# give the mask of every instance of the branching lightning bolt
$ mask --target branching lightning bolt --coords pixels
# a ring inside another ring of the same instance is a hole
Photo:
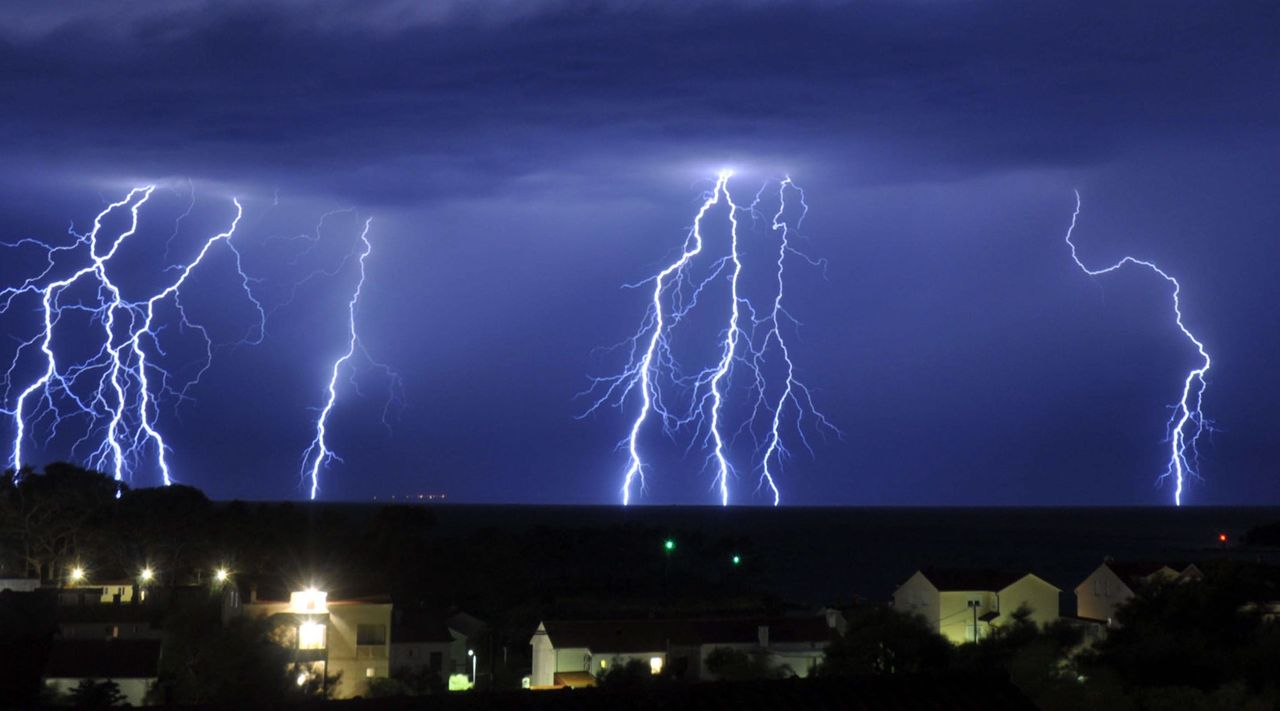
[[[16,422],[10,463],[20,476],[26,461],[23,449],[33,425],[50,419],[46,441],[51,440],[67,418],[82,417],[88,421],[84,434],[71,450],[95,438],[101,438],[89,457],[90,466],[109,471],[118,482],[131,477],[132,466],[141,460],[149,443],[155,449],[156,463],[165,486],[173,482],[168,456],[170,449],[157,425],[159,395],[183,399],[207,369],[215,347],[206,329],[188,319],[180,299],[180,288],[216,245],[225,244],[233,255],[244,293],[256,309],[260,319],[244,342],[259,343],[265,328],[265,312],[253,294],[238,251],[231,241],[243,212],[238,200],[232,199],[236,214],[227,230],[207,239],[196,257],[187,264],[170,266],[179,276],[150,297],[139,301],[127,300],[109,272],[110,264],[126,241],[137,233],[140,209],[153,197],[154,185],[133,189],[124,199],[110,204],[95,217],[91,231],[83,235],[70,230],[74,242],[61,246],[30,238],[2,245],[11,248],[33,247],[45,251],[46,263],[42,272],[0,292],[0,313],[6,313],[24,296],[39,295],[42,329],[33,337],[20,343],[2,381],[6,405],[2,411]],[[205,342],[205,358],[195,376],[177,388],[170,373],[149,360],[144,341],[157,353],[164,355],[155,318],[158,305],[170,301],[178,313],[178,326],[198,332]],[[94,355],[71,365],[62,365],[53,344],[55,333],[64,317],[78,311],[101,324],[100,349]],[[7,404],[23,353],[37,347],[44,364],[41,374],[20,391],[11,408]],[[127,206],[130,212],[130,225],[102,248],[103,221],[111,212]],[[89,263],[61,279],[50,279],[61,261],[82,253]],[[95,297],[88,302],[65,300],[70,289],[82,283],[95,287]]]
[[[372,219],[365,219],[359,238],[360,250],[356,259],[358,266],[358,278],[347,308],[348,323],[346,349],[332,364],[326,388],[326,399],[317,417],[315,425],[315,436],[303,453],[302,460],[302,475],[304,482],[309,482],[309,499],[314,500],[319,492],[319,478],[321,470],[332,462],[342,460],[330,447],[327,441],[329,418],[336,404],[340,373],[361,353],[372,365],[385,372],[391,384],[388,407],[400,397],[401,383],[398,375],[387,366],[372,359],[364,349],[358,335],[356,319],[359,302],[366,282],[366,261],[373,248],[368,236]],[[354,387],[354,371],[350,376]],[[384,424],[386,412],[384,408]]]
[[[1152,262],[1127,256],[1109,266],[1092,270],[1079,259],[1072,237],[1081,208],[1080,193],[1075,191],[1076,204],[1065,240],[1070,247],[1073,260],[1087,275],[1096,276],[1115,271],[1128,264],[1138,265],[1151,270],[1173,286],[1172,299],[1176,325],[1183,334],[1195,347],[1203,360],[1203,364],[1189,371],[1183,383],[1182,393],[1167,427],[1167,440],[1169,444],[1169,461],[1165,472],[1160,476],[1161,480],[1173,476],[1175,483],[1175,505],[1181,505],[1185,479],[1188,475],[1198,477],[1196,466],[1199,456],[1197,447],[1199,438],[1211,425],[1202,412],[1203,395],[1207,386],[1206,375],[1213,364],[1204,344],[1194,336],[1184,323],[1180,300],[1181,286],[1177,280]]]
[[[752,351],[755,372],[760,373],[760,365],[771,343],[775,342],[785,365],[785,377],[782,391],[772,409],[767,443],[762,456],[760,485],[768,488],[772,494],[775,507],[780,503],[780,493],[769,463],[776,459],[778,468],[788,453],[782,442],[780,431],[784,409],[789,405],[793,406],[797,415],[797,431],[806,448],[813,452],[800,425],[805,413],[813,414],[820,426],[839,432],[814,406],[811,393],[807,387],[796,379],[794,364],[780,327],[781,317],[796,323],[783,306],[784,292],[784,269],[786,256],[792,253],[804,256],[792,248],[789,240],[792,229],[784,217],[787,208],[786,195],[788,187],[796,192],[802,209],[796,224],[797,230],[809,210],[802,191],[788,176],[779,185],[779,207],[772,220],[771,228],[780,235],[776,266],[777,290],[768,316],[760,322],[767,327],[765,336],[759,348]],[[760,398],[765,397],[765,389],[761,386],[757,388]]]
[[[646,468],[638,440],[651,413],[662,423],[663,431],[671,436],[686,426],[694,428],[693,440],[710,449],[707,459],[721,506],[730,504],[730,484],[736,473],[728,451],[732,438],[726,434],[728,390],[735,364],[746,366],[754,377],[755,407],[743,427],[748,430],[761,412],[769,413],[769,435],[763,448],[761,486],[768,486],[775,506],[781,501],[770,460],[780,461],[786,453],[781,437],[783,409],[790,404],[797,408],[797,427],[807,412],[815,414],[822,426],[831,426],[813,407],[809,391],[794,378],[794,367],[778,322],[791,318],[783,306],[783,265],[786,255],[796,253],[788,241],[791,228],[782,219],[788,187],[799,192],[789,178],[780,185],[779,196],[782,201],[772,227],[781,237],[777,260],[777,288],[771,308],[763,318],[739,289],[743,271],[739,213],[745,209],[754,214],[757,201],[746,209],[735,203],[727,184],[733,173],[725,170],[705,197],[687,236],[680,256],[647,280],[628,287],[652,283],[651,297],[639,330],[625,343],[631,352],[627,366],[617,375],[592,379],[592,389],[598,392],[584,416],[609,403],[621,407],[633,392],[638,392],[642,404],[620,446],[628,452],[628,465],[623,478],[622,495],[624,506],[631,503],[635,487],[644,490]],[[727,322],[718,342],[718,356],[713,365],[688,375],[682,370],[671,352],[670,334],[694,308],[708,287],[722,278],[728,282],[729,304]],[[713,261],[707,277],[694,281],[689,272],[690,264],[704,252],[703,223],[708,212],[723,201],[729,207],[729,253]],[[782,392],[772,406],[765,402],[768,380],[763,369],[766,354],[775,343],[787,367]],[[689,407],[682,412],[667,404],[673,401],[658,384],[661,375],[689,394]],[[751,342],[762,325],[765,335],[758,347]],[[750,318],[751,330],[744,329],[744,318]]]

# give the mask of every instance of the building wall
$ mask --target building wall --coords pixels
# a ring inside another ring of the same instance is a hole
[[[124,696],[127,704],[135,706],[142,706],[146,696],[151,687],[156,682],[156,678],[122,678],[109,680],[115,682]],[[82,679],[76,678],[50,678],[45,680],[45,685],[60,694],[69,694],[78,686]],[[107,681],[99,679],[94,681]]]
[[[0,578],[0,591],[4,591],[8,590],[18,592],[32,592],[40,587],[40,580],[37,578]]]
[[[349,698],[364,694],[367,690],[367,679],[389,677],[390,635],[392,604],[337,603],[329,605],[328,655],[329,675],[341,672],[341,683],[335,696],[339,698]],[[381,625],[383,629],[383,642],[379,645],[357,645],[357,625]]]
[[[392,604],[383,603],[331,602],[328,605],[325,655],[329,675],[341,673],[341,681],[334,696],[341,699],[364,695],[367,690],[367,679],[388,677],[390,672],[390,637]],[[290,603],[272,601],[243,604],[245,614],[264,617],[290,612]],[[357,626],[362,624],[383,625],[385,632],[383,645],[357,646]],[[324,613],[308,615],[312,618],[327,618]]]
[[[532,668],[530,682],[531,686],[538,687],[548,687],[553,686],[556,661],[556,653],[545,630],[541,623],[531,640],[532,654]]]
[[[664,669],[667,662],[667,655],[665,651],[617,653],[606,653],[596,654],[588,650],[584,650],[589,655],[589,659],[587,671],[598,677],[603,673],[625,665],[632,661],[639,661],[648,668],[653,658],[660,658]],[[556,671],[576,671],[569,669],[559,669]]]
[[[922,616],[932,626],[937,626],[941,617],[939,592],[922,573],[918,572],[913,575],[896,590],[893,597],[894,609],[900,612]]]
[[[936,622],[939,633],[955,644],[974,641],[974,630],[975,610],[969,606],[970,601],[977,601],[976,617],[980,618],[988,613],[1001,611],[1001,600],[995,591],[945,591],[939,593],[938,617]],[[988,633],[989,625],[979,619],[977,623],[977,635],[980,639]]]
[[[554,672],[589,671],[591,667],[591,651],[586,648],[554,648]]]
[[[1060,592],[1056,587],[1033,575],[1026,575],[1000,592],[1000,617],[993,623],[998,626],[1012,622],[1014,613],[1023,605],[1031,610],[1030,620],[1039,625],[1049,624],[1059,619]]]
[[[791,675],[804,678],[810,675],[823,658],[826,644],[814,642],[812,643],[794,643],[770,644],[767,650],[773,663],[789,670]],[[727,648],[749,653],[760,650],[759,644],[711,644],[700,645],[698,657],[699,661],[698,669],[694,671],[694,679],[711,679],[715,677],[707,670],[706,661],[708,656],[717,648]]]
[[[63,639],[163,639],[163,632],[159,629],[155,629],[149,623],[135,621],[125,622],[85,622],[63,623],[59,624],[59,631]]]
[[[449,675],[454,672],[454,662],[451,655],[452,642],[424,642],[402,643],[392,640],[390,648],[389,668],[393,674],[402,669],[417,671],[431,668],[432,654],[439,654],[439,665],[437,670],[442,681],[447,681]]]

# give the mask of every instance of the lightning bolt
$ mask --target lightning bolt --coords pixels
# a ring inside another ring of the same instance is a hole
[[[782,235],[777,262],[777,289],[769,315],[762,318],[740,289],[743,272],[739,212],[748,209],[753,216],[758,200],[745,209],[734,202],[728,186],[732,171],[722,171],[697,212],[680,255],[648,280],[626,286],[632,288],[651,283],[650,300],[639,330],[624,344],[629,350],[628,363],[618,375],[592,378],[588,393],[597,393],[582,418],[609,403],[621,408],[632,394],[638,392],[641,405],[621,446],[629,455],[621,492],[624,506],[630,504],[635,489],[644,490],[646,465],[640,451],[639,438],[651,414],[658,419],[669,436],[688,426],[695,430],[691,443],[699,441],[710,450],[706,461],[714,473],[712,484],[723,507],[730,503],[730,482],[736,471],[728,452],[732,439],[727,434],[728,387],[735,364],[744,364],[753,373],[756,404],[742,428],[749,430],[760,412],[770,412],[770,434],[764,449],[761,485],[769,488],[776,506],[781,496],[768,463],[785,455],[780,433],[783,408],[790,404],[798,407],[797,425],[812,407],[809,391],[795,379],[791,358],[778,323],[789,316],[783,306],[783,262],[787,254],[796,253],[788,241],[789,227],[781,221],[787,188],[799,191],[788,178],[780,185],[781,206],[772,227]],[[718,340],[718,357],[712,366],[685,375],[671,352],[670,333],[694,309],[707,287],[722,278],[728,282],[730,304],[726,324]],[[729,253],[712,262],[707,277],[695,281],[689,273],[690,264],[704,252],[703,223],[708,212],[723,201],[729,208]],[[771,409],[764,401],[768,380],[762,367],[772,343],[780,349],[787,368],[783,392]],[[682,412],[670,407],[659,382],[665,382],[690,393],[688,409]],[[762,344],[751,344],[760,325],[768,324]],[[751,331],[744,329],[744,316],[750,320]]]
[[[1196,467],[1199,457],[1197,446],[1199,438],[1210,425],[1203,415],[1202,408],[1203,395],[1207,385],[1205,377],[1211,366],[1212,362],[1204,344],[1194,336],[1184,323],[1181,307],[1181,285],[1176,279],[1152,262],[1127,256],[1108,266],[1098,269],[1091,269],[1080,260],[1072,237],[1081,208],[1080,191],[1075,191],[1076,203],[1066,237],[1074,261],[1087,275],[1098,276],[1118,270],[1128,264],[1146,267],[1173,286],[1172,299],[1176,325],[1188,341],[1192,343],[1203,360],[1203,364],[1189,371],[1184,379],[1181,397],[1167,426],[1167,441],[1169,445],[1169,459],[1166,470],[1159,478],[1163,480],[1172,476],[1175,482],[1175,505],[1180,507],[1186,475],[1199,477]]]
[[[394,402],[399,401],[402,385],[399,376],[387,366],[371,358],[359,339],[356,321],[358,307],[366,279],[366,261],[373,248],[368,236],[372,219],[365,219],[358,241],[361,248],[356,259],[358,266],[358,278],[347,308],[348,323],[346,349],[332,364],[326,387],[326,399],[316,419],[314,437],[303,453],[301,474],[304,482],[309,482],[309,499],[315,500],[319,492],[319,479],[321,470],[333,462],[343,461],[330,447],[327,440],[329,418],[335,406],[340,374],[359,353],[372,365],[385,373],[390,382],[390,394],[388,404],[383,413],[385,425],[388,410]],[[353,368],[350,378],[353,387],[355,374]]]
[[[132,189],[124,199],[110,204],[94,217],[92,229],[84,235],[68,230],[75,241],[63,246],[29,238],[1,245],[10,248],[34,247],[45,252],[45,269],[16,286],[0,290],[0,314],[7,313],[22,296],[39,295],[42,329],[33,337],[20,343],[2,381],[6,404],[24,352],[37,347],[45,366],[39,376],[22,388],[12,406],[0,410],[14,419],[15,430],[10,461],[19,477],[26,462],[23,449],[33,425],[50,419],[46,442],[55,437],[60,426],[70,417],[83,417],[87,422],[84,435],[71,447],[73,452],[86,441],[101,438],[89,458],[90,466],[109,471],[118,483],[132,476],[132,467],[142,459],[149,442],[156,450],[156,464],[166,486],[174,481],[167,456],[171,450],[157,426],[157,397],[162,395],[184,400],[211,363],[214,345],[206,329],[188,319],[180,300],[180,288],[216,245],[225,244],[232,254],[244,293],[259,313],[256,338],[248,337],[241,342],[259,343],[265,328],[265,312],[250,289],[251,280],[243,270],[240,254],[231,240],[243,213],[239,200],[231,199],[236,212],[229,229],[206,240],[197,256],[190,263],[168,267],[180,273],[176,279],[142,301],[127,301],[108,269],[124,243],[138,232],[139,212],[154,194],[154,185]],[[204,339],[205,357],[196,374],[178,389],[171,374],[150,360],[144,341],[158,354],[164,355],[155,321],[157,307],[169,300],[175,305],[179,327],[196,331]],[[95,354],[68,366],[61,365],[53,340],[63,319],[76,312],[100,323],[99,348]],[[115,210],[128,206],[130,224],[102,249],[103,220]],[[62,259],[82,251],[88,263],[62,279],[50,279]],[[81,284],[92,287],[95,295],[86,303],[68,292]]]
[[[780,235],[776,264],[776,290],[769,315],[759,322],[767,327],[760,348],[752,350],[754,371],[759,374],[770,344],[775,343],[785,365],[785,374],[782,391],[772,409],[766,445],[762,456],[760,486],[770,489],[775,507],[780,503],[780,493],[769,463],[776,458],[778,469],[789,454],[782,441],[780,431],[784,409],[790,404],[796,411],[796,429],[804,445],[812,454],[812,450],[801,426],[805,414],[813,416],[821,426],[839,434],[839,430],[823,416],[814,405],[811,390],[796,378],[794,363],[780,327],[781,320],[785,318],[795,325],[800,325],[784,308],[784,268],[787,254],[795,254],[816,265],[822,264],[793,249],[790,242],[792,227],[783,219],[787,208],[786,195],[788,187],[796,192],[802,209],[795,230],[799,228],[808,212],[803,190],[787,176],[779,185],[778,192],[779,207],[772,219],[771,228]],[[766,395],[763,384],[758,383],[757,390],[761,399]]]

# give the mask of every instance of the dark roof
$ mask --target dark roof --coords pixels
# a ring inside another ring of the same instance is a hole
[[[131,603],[90,603],[83,605],[62,605],[57,608],[57,621],[61,624],[89,623],[138,624],[149,624],[161,615],[156,607],[148,603],[137,604]]]
[[[673,646],[692,646],[706,644],[749,644],[757,642],[759,626],[769,627],[769,643],[827,643],[833,634],[824,616],[798,618],[745,618],[669,620],[583,621],[546,621],[542,624],[555,647],[586,647],[597,653],[617,653],[658,651]]]
[[[436,616],[421,610],[393,608],[390,644],[415,643],[453,643],[453,637],[443,620]]]
[[[1031,573],[983,569],[947,569],[927,568],[920,571],[939,591],[1000,591]]]
[[[1125,582],[1140,582],[1164,568],[1169,568],[1179,575],[1192,564],[1184,562],[1121,561],[1110,560],[1103,563]]]
[[[56,640],[52,646],[46,672],[46,678],[94,678],[98,679],[119,678],[156,678],[161,646],[160,640]]]

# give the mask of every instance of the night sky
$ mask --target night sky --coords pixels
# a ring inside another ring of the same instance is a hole
[[[617,371],[625,354],[598,350],[633,335],[645,311],[646,293],[621,287],[643,279],[677,255],[693,216],[720,168],[733,167],[735,197],[748,198],[766,181],[790,174],[808,194],[802,248],[827,269],[796,263],[788,278],[788,308],[803,324],[791,343],[799,373],[842,438],[810,432],[814,455],[797,448],[779,479],[785,505],[1166,505],[1164,423],[1197,354],[1174,327],[1168,284],[1139,269],[1090,278],[1077,269],[1063,240],[1079,189],[1084,205],[1074,237],[1086,262],[1103,266],[1128,253],[1155,261],[1182,281],[1185,320],[1215,358],[1203,406],[1216,427],[1185,501],[1194,504],[1280,504],[1278,269],[1280,262],[1280,7],[1266,2],[682,2],[333,2],[66,2],[4,0],[0,15],[0,241],[61,238],[137,184],[159,185],[139,233],[149,245],[123,267],[134,285],[155,284],[165,244],[182,254],[230,221],[232,195],[246,206],[237,241],[270,318],[263,344],[222,348],[188,402],[168,401],[161,415],[177,477],[219,498],[303,499],[298,467],[332,358],[341,353],[360,221],[372,217],[368,281],[358,316],[366,350],[402,375],[405,400],[383,427],[388,381],[369,367],[342,381],[330,442],[345,460],[324,471],[321,498],[356,500],[439,491],[462,502],[616,503],[626,456],[617,450],[636,405],[579,420],[589,376]],[[655,434],[646,503],[717,503],[701,453]],[[237,340],[253,320],[223,254],[183,299],[224,342]],[[3,363],[37,323],[32,301],[0,318]],[[2,284],[29,276],[32,255],[0,250]],[[765,504],[749,467],[733,485],[735,503]],[[36,462],[69,458],[74,426],[42,448]],[[772,247],[767,229],[747,239],[747,254]],[[140,466],[134,485],[155,485],[155,470]],[[192,354],[174,346],[174,368]]]

